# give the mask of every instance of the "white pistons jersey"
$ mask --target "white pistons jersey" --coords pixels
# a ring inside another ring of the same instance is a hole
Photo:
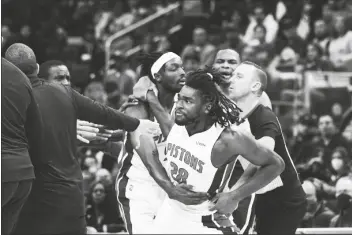
[[[218,189],[223,179],[224,168],[219,169],[214,167],[211,161],[211,155],[213,147],[224,129],[224,128],[217,124],[215,124],[205,132],[195,134],[190,136],[184,126],[179,126],[175,124],[172,128],[167,139],[167,145],[165,151],[168,163],[167,171],[169,176],[174,183],[184,183],[193,186],[194,191],[204,192],[215,191]],[[190,214],[196,214],[199,219],[199,215],[206,215],[210,214],[209,209],[211,203],[209,201],[205,202],[200,205],[192,206],[186,205],[174,200],[170,200],[170,204],[181,209],[181,210],[190,212]]]

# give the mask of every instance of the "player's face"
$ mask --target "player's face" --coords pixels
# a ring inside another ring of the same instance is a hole
[[[160,84],[166,89],[176,93],[178,93],[184,85],[185,83],[185,72],[183,68],[182,60],[180,58],[176,58],[171,60],[164,65],[164,70],[160,71],[161,78],[159,80]]]
[[[50,68],[49,75],[49,79],[48,77],[49,82],[53,82],[66,85],[70,85],[70,74],[67,67],[63,65],[59,65],[61,66],[57,66]]]
[[[222,50],[224,51],[219,51],[216,57],[213,66],[214,70],[215,69],[222,74],[223,78],[226,83],[230,83],[231,78],[235,70],[239,64],[240,62],[239,54],[232,50]]]
[[[187,86],[184,86],[181,90],[178,95],[178,99],[175,111],[175,123],[182,126],[190,124],[195,122],[195,121],[200,119],[201,117],[206,115],[204,105],[204,103],[200,94],[197,90]]]
[[[253,84],[253,68],[250,66],[245,64],[241,64],[241,65],[237,67],[231,80],[231,83],[229,89],[229,94],[230,98],[236,100],[243,97],[247,96],[251,92]]]

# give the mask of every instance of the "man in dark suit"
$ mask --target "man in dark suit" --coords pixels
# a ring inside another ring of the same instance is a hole
[[[41,140],[40,132],[41,126],[41,121],[37,106],[35,102],[31,86],[27,77],[15,66],[3,58],[1,60],[1,100],[2,104],[1,113],[1,126],[2,130],[1,137],[1,156],[2,198],[1,202],[2,216],[2,234],[10,234],[16,223],[21,210],[30,192],[32,186],[32,182],[35,177],[30,155],[38,155],[38,151]]]

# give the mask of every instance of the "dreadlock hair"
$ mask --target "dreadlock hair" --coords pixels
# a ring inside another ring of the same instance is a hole
[[[205,69],[201,69],[190,73],[186,75],[186,85],[194,89],[199,90],[202,94],[203,98],[211,102],[212,106],[211,110],[209,115],[218,123],[223,127],[227,127],[235,123],[240,125],[241,121],[239,115],[242,110],[231,100],[223,94],[219,85],[223,84],[222,75],[210,67],[206,67]]]
[[[152,53],[148,53],[150,54],[144,53],[143,53],[138,56],[137,57],[137,61],[140,63],[141,67],[141,76],[148,76],[150,80],[154,83],[156,83],[156,81],[153,77],[151,73],[151,68],[153,65],[164,53],[156,52]]]

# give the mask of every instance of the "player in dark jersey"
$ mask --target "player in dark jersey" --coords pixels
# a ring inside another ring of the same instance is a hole
[[[306,196],[303,190],[296,170],[286,146],[279,121],[273,111],[259,103],[259,99],[266,87],[267,83],[267,78],[265,72],[258,66],[250,62],[244,62],[236,68],[233,79],[229,88],[229,95],[239,106],[243,110],[242,117],[243,119],[247,118],[249,122],[252,133],[257,140],[270,149],[273,149],[285,162],[285,169],[278,178],[262,189],[257,192],[255,205],[256,225],[257,234],[294,234],[302,219],[306,210]],[[237,188],[248,177],[255,174],[256,167],[242,161],[245,171],[241,177],[233,187],[232,189]]]

